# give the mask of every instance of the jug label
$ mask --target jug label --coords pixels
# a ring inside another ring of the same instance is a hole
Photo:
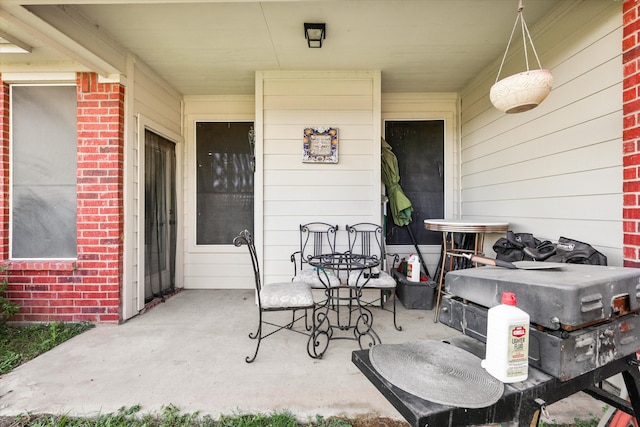
[[[513,324],[509,326],[508,361],[507,377],[518,377],[523,375],[527,375],[528,369],[528,324]]]

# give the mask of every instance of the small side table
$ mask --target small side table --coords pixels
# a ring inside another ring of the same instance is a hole
[[[507,222],[490,222],[466,220],[448,219],[426,219],[423,224],[427,230],[434,231],[441,231],[443,235],[442,263],[440,269],[440,274],[438,282],[434,322],[438,323],[438,315],[444,279],[447,257],[454,256],[464,253],[470,253],[474,255],[483,253],[484,239],[486,233],[506,233],[510,224]],[[474,234],[474,245],[473,249],[466,249],[456,248],[454,242],[454,233]],[[447,234],[450,234],[450,248],[447,247]]]

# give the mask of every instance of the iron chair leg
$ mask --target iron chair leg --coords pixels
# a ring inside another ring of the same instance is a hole
[[[313,326],[309,326],[308,321],[308,309],[304,309],[305,327],[306,331],[311,331],[312,327]],[[289,324],[287,328],[291,329],[296,320],[296,314],[297,310],[293,310],[292,313],[292,320],[290,324]]]
[[[262,338],[262,327],[263,323],[262,318],[262,313],[260,310],[259,315],[258,330],[254,333],[249,333],[249,338],[252,339],[258,339],[255,351],[253,355],[253,357],[248,356],[244,359],[247,363],[251,363],[256,359],[260,346],[260,345]]]
[[[393,316],[394,326],[397,331],[401,331],[403,330],[402,326],[398,326],[397,324],[396,313],[396,306],[397,296],[395,288],[391,292],[392,297],[393,295]]]

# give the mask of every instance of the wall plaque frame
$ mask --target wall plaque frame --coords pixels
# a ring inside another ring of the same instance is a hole
[[[303,136],[303,156],[302,161],[305,163],[338,163],[338,128],[318,127],[316,128],[305,128]]]

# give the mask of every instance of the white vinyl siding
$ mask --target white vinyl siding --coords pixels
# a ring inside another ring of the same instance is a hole
[[[185,135],[186,146],[184,164],[185,175],[184,206],[182,220],[184,255],[183,265],[184,271],[184,288],[189,289],[240,289],[253,287],[253,275],[246,247],[235,248],[230,241],[228,245],[196,245],[196,181],[195,128],[196,122],[254,122],[255,106],[254,96],[246,95],[230,96],[187,96],[184,101]],[[257,175],[253,186],[257,185]]]
[[[144,307],[144,297],[139,296],[144,287],[139,284],[144,282],[144,181],[143,161],[145,140],[144,131],[145,127],[176,143],[178,201],[181,197],[181,173],[182,131],[181,96],[140,61],[129,60],[128,64],[130,77],[134,84],[125,86],[127,121],[125,140],[125,255],[123,301],[123,318],[128,319]],[[181,242],[181,228],[178,226],[178,233],[176,271],[176,287],[182,287]]]
[[[380,72],[266,72],[258,74],[256,91],[257,105],[262,105],[262,116],[257,121],[257,127],[262,127],[263,155],[263,236],[264,252],[263,270],[266,281],[292,280],[293,268],[289,258],[292,252],[299,248],[299,224],[318,221],[338,225],[337,251],[347,250],[345,225],[359,222],[381,222],[380,122]],[[302,163],[302,136],[306,127],[330,127],[338,129],[338,164]]]
[[[497,73],[498,62],[461,92],[461,217],[469,219],[478,218],[508,221],[512,231],[533,233],[535,237],[556,241],[561,235],[590,243],[608,257],[609,265],[622,265],[622,85],[623,75],[621,55],[622,39],[622,3],[590,0],[584,2],[568,4],[562,3],[530,32],[543,67],[551,70],[554,78],[553,91],[539,107],[524,113],[505,115],[491,106],[488,95]],[[510,54],[500,78],[525,70],[521,40],[518,48]]]

